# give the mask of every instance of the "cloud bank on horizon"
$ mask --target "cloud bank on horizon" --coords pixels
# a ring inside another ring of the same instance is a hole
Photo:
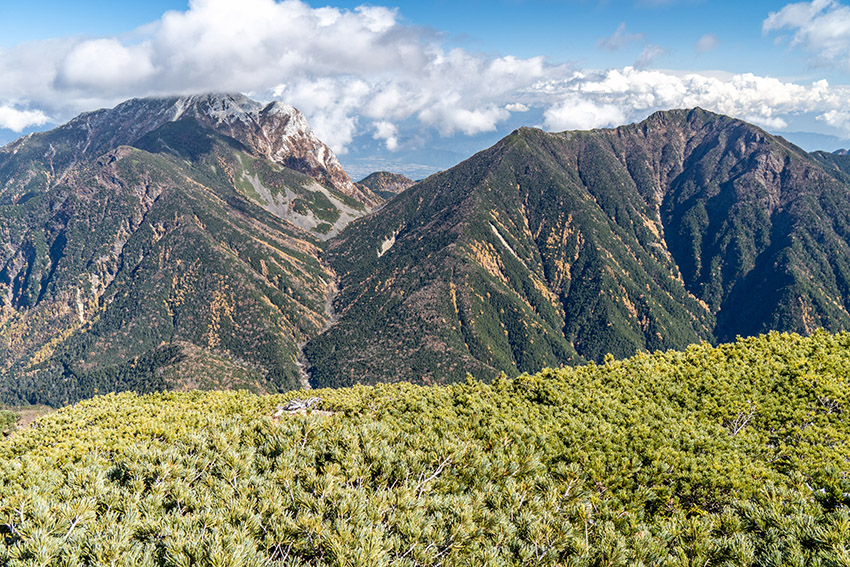
[[[299,0],[192,0],[185,11],[167,11],[160,19],[126,36],[92,38],[61,38],[25,43],[0,51],[0,127],[15,131],[65,120],[82,111],[115,104],[132,97],[216,91],[239,91],[261,100],[281,99],[301,109],[319,136],[342,154],[357,133],[367,132],[391,151],[399,147],[402,125],[412,123],[437,131],[441,136],[472,135],[494,131],[514,114],[538,109],[542,127],[555,131],[613,126],[642,118],[655,110],[696,106],[742,118],[772,129],[785,129],[791,116],[807,113],[846,136],[850,136],[849,88],[819,80],[803,84],[764,75],[716,72],[684,72],[648,68],[665,50],[648,42],[633,65],[606,69],[582,69],[573,64],[551,64],[546,57],[492,56],[446,46],[440,33],[406,23],[396,8],[365,4],[352,10],[330,7],[315,8]],[[765,16],[761,32],[776,39],[777,49],[805,50],[816,64],[850,69],[850,8],[835,0],[790,3]],[[616,50],[645,38],[622,22],[610,37],[598,39],[597,49]],[[694,39],[694,50],[701,54],[717,46],[717,36],[707,34]]]

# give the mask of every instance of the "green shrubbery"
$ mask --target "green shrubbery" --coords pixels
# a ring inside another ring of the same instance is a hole
[[[0,409],[0,438],[1,438],[9,434],[16,426],[19,417],[17,413],[13,411],[4,409]]]
[[[473,381],[432,388],[402,384],[315,391],[327,413],[283,415],[277,423],[269,416],[291,396],[255,396],[247,393],[119,394],[92,399],[43,418],[34,426],[0,445],[0,565],[27,565],[850,565],[850,436],[848,380],[850,334],[781,335],[773,334],[715,348],[700,344],[685,351],[638,355],[634,358],[481,383]]]

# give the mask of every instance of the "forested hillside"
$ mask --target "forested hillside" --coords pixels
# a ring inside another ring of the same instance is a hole
[[[746,122],[696,109],[658,112],[640,123],[609,129],[552,133],[525,127],[448,171],[436,174],[408,189],[375,214],[355,221],[327,245],[326,259],[339,276],[341,292],[335,304],[340,321],[306,346],[316,385],[344,385],[403,379],[432,384],[461,379],[466,371],[483,379],[587,360],[601,361],[608,352],[622,358],[643,350],[681,348],[699,341],[722,342],[773,330],[809,333],[820,327],[833,331],[850,329],[850,187],[845,156],[809,153]]]
[[[708,342],[713,344],[772,331],[850,330],[850,163],[847,156],[804,151],[745,122],[698,109],[658,112],[640,123],[609,129],[555,133],[524,127],[457,166],[414,184],[405,177],[381,171],[355,185],[296,109],[281,103],[262,105],[241,95],[214,94],[185,97],[138,99],[81,116],[52,131],[27,136],[0,149],[0,402],[59,406],[104,392],[247,388],[257,392],[402,381],[428,385],[460,381],[468,373],[483,381],[539,370]]]
[[[289,390],[301,386],[300,345],[327,325],[326,296],[335,274],[320,262],[321,241],[367,210],[356,198],[371,199],[374,195],[353,185],[329,149],[314,137],[297,110],[277,103],[264,107],[242,96],[213,95],[183,98],[133,100],[114,108],[84,115],[53,131],[26,137],[0,150],[0,400],[10,403],[46,403],[56,407],[104,392],[131,390],[141,392],[194,388],[248,388],[258,392]]]
[[[850,566],[850,376],[850,334],[816,333],[810,337],[775,333],[714,348],[706,344],[664,352],[482,383],[472,380],[439,388],[400,384],[309,392],[321,398],[314,411],[287,413],[275,409],[297,394],[258,397],[247,392],[132,394],[100,396],[48,416],[0,444],[0,565],[28,565],[327,565],[587,565],[735,565]]]

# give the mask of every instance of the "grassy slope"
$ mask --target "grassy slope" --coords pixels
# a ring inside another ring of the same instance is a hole
[[[109,564],[124,565],[510,565],[846,565],[850,561],[849,452],[850,442],[849,334],[809,336],[772,334],[714,348],[704,344],[669,352],[495,381],[427,388],[404,384],[316,391],[332,416],[294,415],[272,422],[273,409],[291,396],[257,396],[245,393],[124,394],[95,398],[41,419],[36,426],[0,444],[0,563],[11,565]]]

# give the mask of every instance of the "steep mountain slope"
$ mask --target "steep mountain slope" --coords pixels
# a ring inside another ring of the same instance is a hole
[[[610,130],[553,134],[524,128],[458,166],[419,183],[372,216],[356,221],[328,245],[328,260],[340,277],[339,322],[306,346],[316,384],[333,385],[403,379],[433,383],[458,379],[467,371],[483,377],[601,358],[609,352],[620,358],[639,350],[680,348],[692,342],[721,340],[775,329],[807,332],[821,326],[834,330],[850,328],[850,246],[850,187],[841,171],[754,126],[699,110],[659,112],[641,123]]]
[[[371,174],[356,183],[359,187],[363,187],[370,190],[377,195],[388,200],[415,184],[415,182],[403,175],[384,171],[379,171]]]
[[[470,372],[483,379],[630,354],[640,350],[663,350],[770,330],[850,329],[850,157],[808,153],[747,123],[699,110],[659,112],[641,123],[615,129],[549,134],[526,127],[456,167],[411,186],[366,217],[369,207],[384,204],[380,191],[409,182],[383,173],[356,187],[294,109],[278,103],[263,106],[239,95],[207,95],[181,98],[136,100],[82,116],[57,130],[24,138],[0,150],[0,400],[58,405],[107,390],[242,386],[259,391],[279,391],[303,384],[305,366],[314,386],[404,380],[425,383],[454,382]]]
[[[211,96],[131,101],[113,109],[85,115],[56,130],[24,138],[0,151],[0,396],[6,400],[62,404],[106,390],[244,386],[259,391],[280,391],[299,386],[298,346],[327,325],[326,294],[334,275],[319,262],[320,240],[364,212],[371,195],[354,187],[328,148],[316,140],[295,110],[278,104],[263,107],[243,97]]]

